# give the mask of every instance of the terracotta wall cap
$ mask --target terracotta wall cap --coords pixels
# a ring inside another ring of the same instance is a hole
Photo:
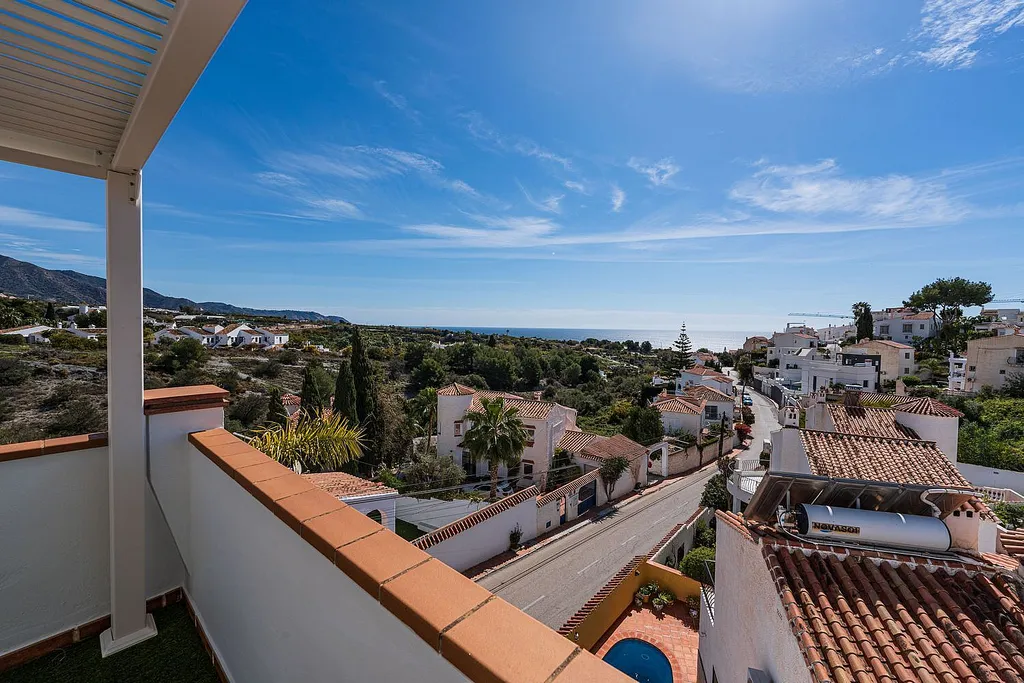
[[[63,453],[104,447],[108,445],[107,433],[94,433],[89,434],[32,441],[12,444],[0,445],[0,462],[22,459],[46,455]]]
[[[144,394],[144,412],[149,415],[222,406],[226,404],[230,392],[213,385],[200,385],[196,386],[174,387],[146,390]]]

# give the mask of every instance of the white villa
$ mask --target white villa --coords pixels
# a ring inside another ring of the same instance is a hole
[[[45,325],[29,325],[5,329],[0,329],[0,335],[18,335],[23,337],[30,343],[49,343],[49,339],[44,335],[57,328],[52,327]]]
[[[692,368],[682,371],[676,381],[676,395],[685,394],[689,388],[700,386],[708,386],[728,395],[733,395],[733,379],[722,373],[700,365],[696,365]]]
[[[203,345],[212,348],[222,348],[254,345],[264,349],[283,346],[290,339],[288,334],[252,327],[242,322],[225,327],[216,324],[200,327],[178,326],[172,325],[159,331],[154,335],[153,343],[157,344],[164,339],[168,338],[174,341],[188,337],[199,340]]]
[[[938,331],[937,319],[933,311],[919,312],[912,308],[900,307],[886,309],[872,313],[874,337],[878,339],[888,339],[909,344],[916,339],[923,339],[935,336]]]

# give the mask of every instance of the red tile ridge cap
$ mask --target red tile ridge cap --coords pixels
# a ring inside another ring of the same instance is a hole
[[[148,415],[225,406],[230,392],[214,385],[196,385],[198,386],[174,387],[145,390],[144,395],[144,412]]]
[[[539,493],[539,489],[534,485],[496,502],[490,504],[468,515],[441,527],[412,541],[412,545],[424,550],[434,546],[504,511],[512,508],[528,500],[535,499]]]

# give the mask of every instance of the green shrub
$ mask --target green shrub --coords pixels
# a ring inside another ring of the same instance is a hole
[[[172,387],[188,386],[192,386],[210,383],[211,377],[199,368],[185,368],[174,373],[168,385]]]
[[[1016,529],[1024,525],[1024,503],[997,502],[992,508],[997,517],[1002,521],[1004,525],[1012,529]]]
[[[19,334],[0,334],[0,345],[27,345],[27,341],[26,338]]]
[[[268,400],[266,396],[255,393],[250,393],[233,400],[227,414],[229,419],[236,420],[247,429],[259,424],[266,419],[268,408]]]
[[[271,359],[258,365],[252,372],[253,376],[266,379],[276,379],[282,374],[283,370],[282,364],[279,360]]]
[[[17,359],[7,358],[0,358],[0,386],[16,386],[21,384],[27,380],[32,374],[32,370],[29,364]]]
[[[61,407],[73,399],[77,398],[81,395],[81,391],[78,385],[68,382],[64,382],[56,386],[45,398],[40,401],[39,408],[46,410],[51,410]]]
[[[79,397],[68,402],[46,425],[46,431],[49,436],[71,436],[105,430],[106,426],[105,416],[97,406],[97,401],[87,397]]]
[[[697,524],[694,531],[693,544],[694,548],[699,547],[715,548],[716,538],[716,529],[708,525],[705,521],[701,520]]]
[[[712,476],[707,482],[701,498],[701,505],[707,507],[725,511],[729,511],[729,495],[726,486],[725,478],[723,474],[719,473]]]
[[[715,550],[712,548],[702,547],[698,547],[686,554],[679,564],[679,571],[694,580],[703,583],[708,583],[708,570],[704,563],[708,561],[714,561],[715,557]]]

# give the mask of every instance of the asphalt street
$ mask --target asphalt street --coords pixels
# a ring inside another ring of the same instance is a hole
[[[718,471],[712,462],[699,471],[680,479],[674,480],[616,512],[546,545],[516,561],[483,577],[479,583],[550,627],[557,629],[634,556],[647,554],[671,527],[686,520],[697,509],[706,480]],[[752,396],[755,419],[751,449],[759,452],[762,441],[780,427],[771,400],[754,392],[747,392]]]

